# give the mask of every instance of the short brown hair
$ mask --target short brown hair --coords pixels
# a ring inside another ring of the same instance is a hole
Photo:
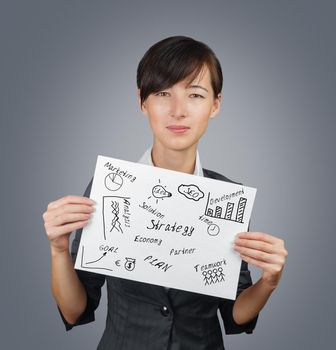
[[[213,51],[205,44],[192,38],[184,36],[172,36],[159,41],[149,48],[140,61],[137,70],[137,86],[140,90],[141,105],[150,94],[157,92],[170,87],[185,78],[190,77],[190,83],[194,80],[202,70],[205,63],[210,71],[211,83],[214,93],[216,99],[221,91],[223,80],[221,66],[219,61]]]

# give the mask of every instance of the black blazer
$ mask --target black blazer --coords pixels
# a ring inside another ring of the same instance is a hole
[[[108,311],[105,330],[98,346],[97,350],[224,350],[223,340],[217,313],[218,308],[222,317],[226,334],[251,333],[256,325],[257,317],[245,325],[236,324],[232,315],[234,301],[170,288],[167,292],[164,287],[94,273],[80,270],[76,270],[78,276],[87,291],[87,305],[84,312],[75,324],[68,324],[59,310],[67,331],[77,325],[85,324],[94,321],[94,311],[98,306],[101,295],[101,288],[106,280],[107,287]],[[242,262],[237,295],[252,284],[249,270],[246,262]],[[82,231],[80,228],[76,233],[71,250],[73,262],[75,262]],[[204,176],[229,182],[234,182],[219,174],[203,168]],[[89,197],[92,183],[92,179],[83,195]]]

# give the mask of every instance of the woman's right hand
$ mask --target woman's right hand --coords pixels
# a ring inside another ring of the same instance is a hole
[[[52,251],[57,253],[67,251],[69,251],[69,237],[72,232],[85,226],[88,222],[94,209],[95,202],[89,198],[81,196],[72,195],[68,195],[49,203],[46,211],[43,213],[44,225],[48,239],[49,239]]]

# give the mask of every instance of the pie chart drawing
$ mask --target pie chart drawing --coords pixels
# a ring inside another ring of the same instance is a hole
[[[106,188],[111,191],[116,191],[120,189],[123,184],[123,180],[121,176],[115,173],[109,173],[105,178],[105,182],[104,180],[105,186]]]

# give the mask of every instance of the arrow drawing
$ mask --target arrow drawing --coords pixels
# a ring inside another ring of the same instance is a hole
[[[102,253],[104,254],[98,259],[94,261],[88,262],[85,264],[89,264],[94,263],[100,260],[105,256],[106,256],[107,252],[104,252],[106,253]]]
[[[96,266],[92,267],[85,266],[83,265],[84,261],[84,244],[82,247],[81,263],[81,267],[85,269],[95,269],[106,270],[113,271],[112,269],[100,267],[94,267]]]

